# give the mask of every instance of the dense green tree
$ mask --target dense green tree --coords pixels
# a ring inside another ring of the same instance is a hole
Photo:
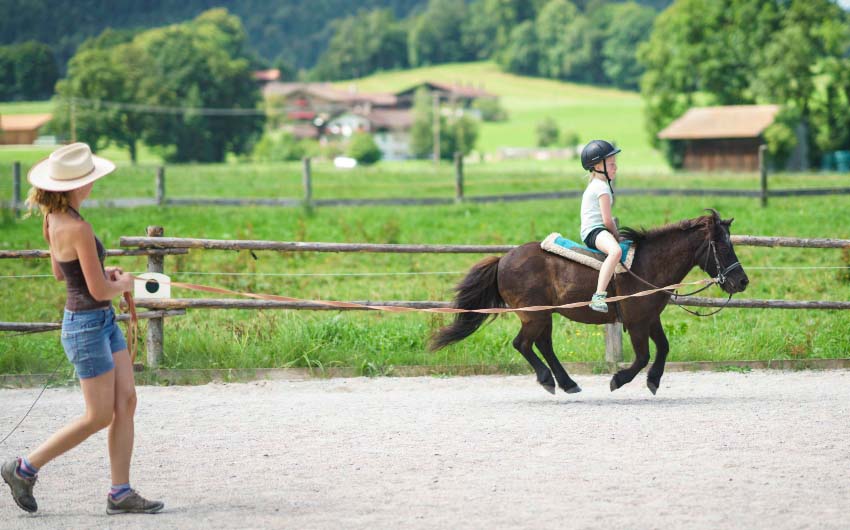
[[[565,78],[564,68],[568,61],[568,55],[574,52],[565,38],[566,31],[579,15],[579,11],[573,3],[568,0],[550,0],[541,10],[537,17],[536,28],[540,52],[540,57],[538,71],[542,76],[554,78]]]
[[[150,101],[158,106],[187,108],[185,112],[153,115],[143,137],[148,144],[164,147],[168,158],[181,161],[190,160],[212,162],[223,161],[226,153],[244,154],[262,130],[263,120],[262,115],[216,115],[190,110],[197,108],[227,108],[251,110],[258,107],[260,95],[251,78],[249,61],[243,56],[230,54],[244,50],[244,32],[238,22],[238,18],[220,9],[212,10],[185,24],[146,31],[135,39],[146,50],[155,66],[154,76],[158,81],[156,89],[150,95]]]
[[[510,44],[499,53],[499,63],[506,70],[510,72],[525,75],[537,75],[540,62],[540,49],[534,24],[530,21],[525,21],[516,26],[510,34]]]
[[[370,165],[379,161],[382,156],[382,152],[374,140],[371,134],[364,132],[358,132],[353,135],[348,146],[348,155],[356,160],[359,164],[366,165]]]
[[[463,21],[468,17],[466,3],[454,0],[430,0],[426,11],[412,21],[408,44],[409,61],[411,65],[416,66],[462,61],[475,57],[464,50],[462,35]]]
[[[0,100],[40,100],[49,98],[53,94],[54,86],[58,77],[58,70],[56,61],[50,48],[45,44],[34,41],[28,41],[10,46],[0,46]]]
[[[644,71],[643,66],[637,60],[636,51],[641,43],[645,41],[650,33],[656,13],[653,9],[639,5],[635,2],[608,5],[608,25],[605,31],[605,38],[602,51],[603,59],[603,70],[608,81],[615,86],[626,89],[635,90],[639,89],[640,78]]]
[[[354,16],[339,20],[333,23],[335,32],[326,50],[319,60],[312,76],[319,79],[348,79],[363,76],[378,70],[403,68],[407,66],[407,33],[405,27],[396,20],[391,10],[363,11]]]

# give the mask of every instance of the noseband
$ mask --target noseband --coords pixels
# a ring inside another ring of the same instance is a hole
[[[736,261],[725,268],[722,268],[717,252],[716,245],[713,239],[709,239],[708,243],[715,261],[717,273],[716,280],[719,285],[725,284],[729,273],[737,268],[741,268],[742,267],[739,261]],[[703,270],[707,269],[708,261],[708,254],[706,254],[705,265],[703,266]]]

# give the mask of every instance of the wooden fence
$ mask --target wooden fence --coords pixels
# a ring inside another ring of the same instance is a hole
[[[501,254],[513,249],[514,245],[450,245],[290,242],[251,240],[225,240],[164,237],[163,227],[149,226],[144,237],[120,237],[120,244],[124,249],[107,251],[110,256],[148,256],[147,271],[167,274],[164,261],[167,255],[184,254],[190,249],[295,252],[417,253],[438,253]],[[354,310],[367,308],[335,308],[312,302],[286,302],[252,299],[172,298],[136,300],[136,305],[153,311],[144,315],[149,319],[146,342],[148,364],[152,368],[157,367],[163,351],[165,318],[184,314],[186,309],[236,309],[343,310]],[[850,248],[850,240],[821,238],[815,239],[739,235],[731,237],[733,243],[740,246],[820,248]],[[746,299],[735,299],[728,303],[729,308],[812,309],[850,310],[850,302],[837,301],[831,302]],[[606,329],[606,362],[618,362],[622,360],[622,324],[607,324]],[[352,302],[365,305],[405,306],[421,308],[450,307],[450,301],[379,301],[365,300]],[[35,331],[40,325],[42,330],[59,329],[57,323],[0,323],[0,331]],[[678,301],[682,305],[697,307],[719,307],[727,305],[726,299],[693,297]],[[0,251],[0,258],[46,258],[50,253],[40,250]]]
[[[445,205],[464,202],[471,203],[512,202],[581,197],[583,190],[575,190],[495,195],[466,196],[464,188],[464,167],[462,157],[456,152],[454,159],[454,171],[455,191],[454,197],[422,197],[317,199],[313,198],[313,181],[310,157],[303,159],[302,170],[303,197],[283,198],[170,198],[166,192],[166,169],[162,166],[156,168],[154,182],[155,198],[122,198],[85,201],[86,205],[92,207],[123,208],[146,206],[260,206],[283,207],[380,206],[402,206]],[[762,164],[759,190],[699,189],[665,189],[617,188],[618,195],[648,196],[713,196],[758,198],[765,207],[770,197],[804,196],[850,194],[850,187],[768,190],[768,173]],[[3,201],[17,213],[23,208],[21,181],[21,164],[15,161],[12,176],[13,186],[11,202]]]

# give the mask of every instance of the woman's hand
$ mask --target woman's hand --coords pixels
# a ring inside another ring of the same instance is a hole
[[[106,278],[111,281],[117,281],[117,275],[123,272],[123,269],[119,267],[110,267],[112,266],[104,268]]]
[[[134,287],[134,279],[132,275],[128,273],[122,272],[124,271],[117,267],[109,273],[113,275],[110,279],[116,283],[120,287],[122,291],[132,291]]]

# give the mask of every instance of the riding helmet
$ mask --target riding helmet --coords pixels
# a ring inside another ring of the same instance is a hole
[[[590,170],[599,162],[622,151],[615,147],[610,143],[604,140],[591,140],[583,149],[581,153],[581,159],[582,167],[586,170]]]

